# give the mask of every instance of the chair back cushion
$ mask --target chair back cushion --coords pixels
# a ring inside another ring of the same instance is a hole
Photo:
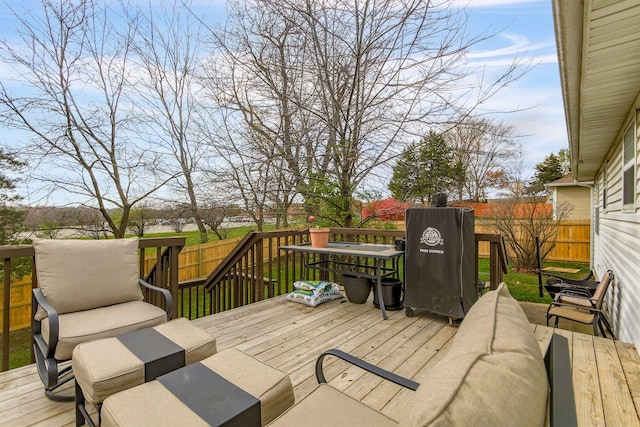
[[[400,420],[400,425],[412,425],[449,426],[453,425],[494,426],[502,425],[525,426],[539,426],[545,424],[548,390],[548,380],[541,351],[527,318],[516,300],[511,295],[503,282],[496,290],[488,293],[477,301],[465,317],[448,351],[429,369],[424,377],[418,379],[421,385],[414,395],[405,418]]]
[[[49,303],[61,314],[91,309],[125,302],[143,300],[143,295],[138,282],[139,274],[138,252],[139,242],[137,238],[131,239],[97,240],[69,240],[35,239],[33,243],[35,251],[35,261],[38,285]],[[36,320],[42,320],[46,315],[43,310],[36,314]]]
[[[608,288],[613,277],[613,274],[611,270],[608,270],[604,275],[601,280],[596,289],[592,298],[596,303],[596,308],[600,309]]]

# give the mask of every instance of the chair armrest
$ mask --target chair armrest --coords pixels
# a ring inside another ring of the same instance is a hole
[[[572,369],[570,361],[568,338],[554,333],[546,354],[545,359],[550,387],[550,426],[573,426],[577,425],[577,418],[573,386],[572,377]]]
[[[587,299],[591,299],[592,296],[588,289],[584,287],[573,285],[569,285],[565,286],[562,286],[561,292],[559,294],[561,299],[562,295],[564,295],[575,297],[578,297]]]
[[[173,310],[173,301],[171,293],[168,290],[152,285],[141,279],[139,279],[139,284],[144,287],[155,292],[160,292],[164,296],[166,303],[166,309],[165,309],[167,316],[167,320],[171,319],[172,314]]]
[[[36,343],[40,348],[43,354],[48,358],[54,355],[58,340],[59,334],[59,317],[56,309],[49,304],[41,289],[37,288],[32,290],[32,315],[34,319],[34,339]],[[44,342],[43,339],[37,339],[36,336],[42,334],[41,329],[41,321],[35,319],[35,315],[39,307],[43,308],[47,314],[49,325],[49,334],[47,342]]]
[[[580,285],[584,282],[591,281],[594,276],[593,270],[591,270],[587,276],[581,279],[576,279],[570,278],[552,273],[546,272],[542,272],[542,274],[546,276],[555,278],[560,280],[568,284],[576,285]]]
[[[414,391],[421,385],[418,383],[378,367],[363,360],[337,349],[329,349],[321,354],[316,361],[316,377],[319,383],[326,383],[322,366],[324,358],[328,355],[332,355],[348,362],[382,378]]]
[[[563,303],[560,301],[555,301],[550,304],[550,306],[570,307],[575,309],[588,311],[592,313],[604,313],[602,309],[595,308],[595,303],[597,302],[592,299],[588,298],[583,298],[590,301],[592,305],[591,307],[582,306],[569,303]]]

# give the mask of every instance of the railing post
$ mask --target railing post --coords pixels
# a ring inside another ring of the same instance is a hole
[[[170,255],[169,278],[169,289],[174,300],[172,318],[177,318],[178,314],[178,293],[179,285],[178,287],[179,277],[179,251],[174,245],[170,249]]]
[[[9,337],[10,327],[10,297],[11,275],[11,259],[7,258],[4,258],[3,269],[3,283],[4,287],[3,292],[3,326],[2,330],[3,338],[2,371],[7,371],[9,368],[10,335]]]

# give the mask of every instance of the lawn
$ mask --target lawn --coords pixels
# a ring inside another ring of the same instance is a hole
[[[548,294],[544,293],[544,297],[540,298],[538,288],[538,275],[532,272],[527,273],[523,272],[513,271],[510,266],[507,274],[505,274],[503,280],[507,284],[512,296],[520,301],[539,303],[550,303],[551,299]],[[582,263],[554,262],[545,262],[543,266],[548,267],[577,268],[581,269],[578,273],[572,274],[560,273],[564,276],[574,278],[584,278],[589,272],[589,265]],[[484,281],[489,281],[489,259],[479,259],[479,269],[480,275],[479,280]],[[546,278],[543,274],[543,284]]]
[[[182,236],[186,237],[186,246],[191,246],[201,244],[199,231],[185,231],[177,233],[175,232],[149,233],[144,234],[144,238],[158,238]],[[226,238],[242,237],[252,230],[256,230],[255,226],[246,225],[237,227],[229,228],[223,230],[226,234]],[[208,242],[214,242],[219,240],[215,233],[208,231]],[[275,226],[271,224],[265,224],[263,227],[263,231],[269,231],[275,229]]]

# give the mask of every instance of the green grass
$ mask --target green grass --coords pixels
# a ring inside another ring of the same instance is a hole
[[[512,270],[510,266],[508,273],[504,275],[503,281],[507,284],[511,295],[516,299],[520,301],[539,303],[550,303],[551,299],[545,291],[543,298],[539,298],[538,283],[538,277],[536,273],[532,272],[521,272]],[[564,277],[581,278],[586,276],[589,271],[589,265],[581,263],[557,262],[545,262],[543,267],[550,267],[579,268],[580,272],[573,274],[566,273],[561,273]],[[480,281],[489,281],[489,259],[479,259]],[[543,274],[543,284],[546,278]]]
[[[11,332],[10,335],[9,369],[12,369],[27,365],[31,363],[31,353],[32,337],[30,329],[26,328]],[[2,341],[2,336],[0,333],[0,344]]]
[[[199,231],[185,231],[181,232],[146,233],[143,238],[158,238],[182,236],[186,237],[186,246],[191,246],[201,244]],[[251,230],[257,230],[255,226],[246,225],[244,226],[234,227],[223,230],[226,234],[226,238],[230,238],[241,237],[247,234]],[[208,231],[208,242],[214,242],[219,240],[215,233]],[[270,225],[264,225],[263,230],[268,231],[275,229],[274,225],[268,224]]]

